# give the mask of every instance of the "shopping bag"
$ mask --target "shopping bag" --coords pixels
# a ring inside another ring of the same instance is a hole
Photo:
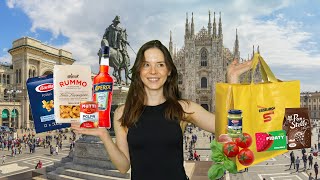
[[[239,84],[217,83],[215,97],[216,102],[215,121],[215,133],[217,138],[222,134],[227,134],[230,126],[230,117],[228,120],[228,111],[233,109],[241,111],[242,119],[242,133],[246,133],[250,135],[252,139],[252,144],[247,148],[253,152],[253,162],[250,166],[267,160],[278,155],[285,153],[288,150],[282,145],[286,142],[285,133],[282,129],[282,125],[285,113],[285,108],[293,108],[300,107],[300,83],[298,80],[290,81],[281,81],[276,78],[260,54],[256,53],[253,58],[252,68],[251,72],[255,72],[255,68],[259,67],[262,76],[263,82],[257,83],[252,82],[254,73],[251,73],[251,78],[250,82]],[[237,170],[241,170],[249,166],[248,163],[239,162],[239,153],[234,160],[237,166]],[[234,141],[237,136],[237,133],[233,139]]]

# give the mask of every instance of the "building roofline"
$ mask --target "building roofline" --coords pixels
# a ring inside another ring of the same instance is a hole
[[[27,47],[36,49],[44,53],[52,55],[52,56],[63,57],[74,62],[76,61],[75,59],[71,58],[61,55],[54,54],[49,52],[45,50],[34,46],[28,45],[21,45],[16,47],[15,47],[8,50],[8,53],[10,53],[10,52],[20,48]],[[17,41],[21,39],[23,38],[21,38],[17,40],[15,41]],[[57,49],[56,47],[55,49]]]

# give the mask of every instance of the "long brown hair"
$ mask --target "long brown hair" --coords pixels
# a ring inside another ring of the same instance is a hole
[[[165,117],[168,119],[176,120],[180,121],[183,120],[184,113],[185,113],[181,105],[177,100],[182,100],[179,94],[178,85],[178,75],[177,70],[174,64],[171,56],[167,48],[158,40],[153,40],[144,44],[139,50],[134,64],[131,70],[132,74],[132,79],[130,87],[127,96],[122,116],[120,119],[121,125],[128,128],[132,126],[136,123],[143,112],[145,105],[144,105],[146,94],[143,83],[140,77],[140,70],[142,66],[145,59],[144,55],[145,51],[151,48],[157,48],[162,51],[164,55],[165,63],[170,73],[170,76],[168,76],[163,88],[163,93],[167,104],[165,112]]]

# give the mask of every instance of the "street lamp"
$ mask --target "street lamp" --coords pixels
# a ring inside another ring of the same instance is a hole
[[[20,90],[16,90],[12,89],[6,92],[8,93],[8,94],[12,96],[14,105],[14,110],[13,108],[14,113],[15,113],[13,117],[14,119],[14,125],[13,127],[17,129],[19,127],[15,127],[18,126],[16,121],[17,111],[15,108],[15,99],[16,95],[22,93],[22,91]]]

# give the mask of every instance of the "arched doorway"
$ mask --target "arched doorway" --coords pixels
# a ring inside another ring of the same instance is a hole
[[[53,72],[51,71],[47,71],[42,74],[45,75],[53,74]]]
[[[9,126],[9,119],[10,115],[9,110],[5,109],[2,111],[2,116],[1,114],[2,120],[2,125],[5,126]]]
[[[18,120],[19,114],[18,110],[14,109],[11,111],[11,127],[15,127],[13,128],[18,129],[18,124],[19,118]]]

